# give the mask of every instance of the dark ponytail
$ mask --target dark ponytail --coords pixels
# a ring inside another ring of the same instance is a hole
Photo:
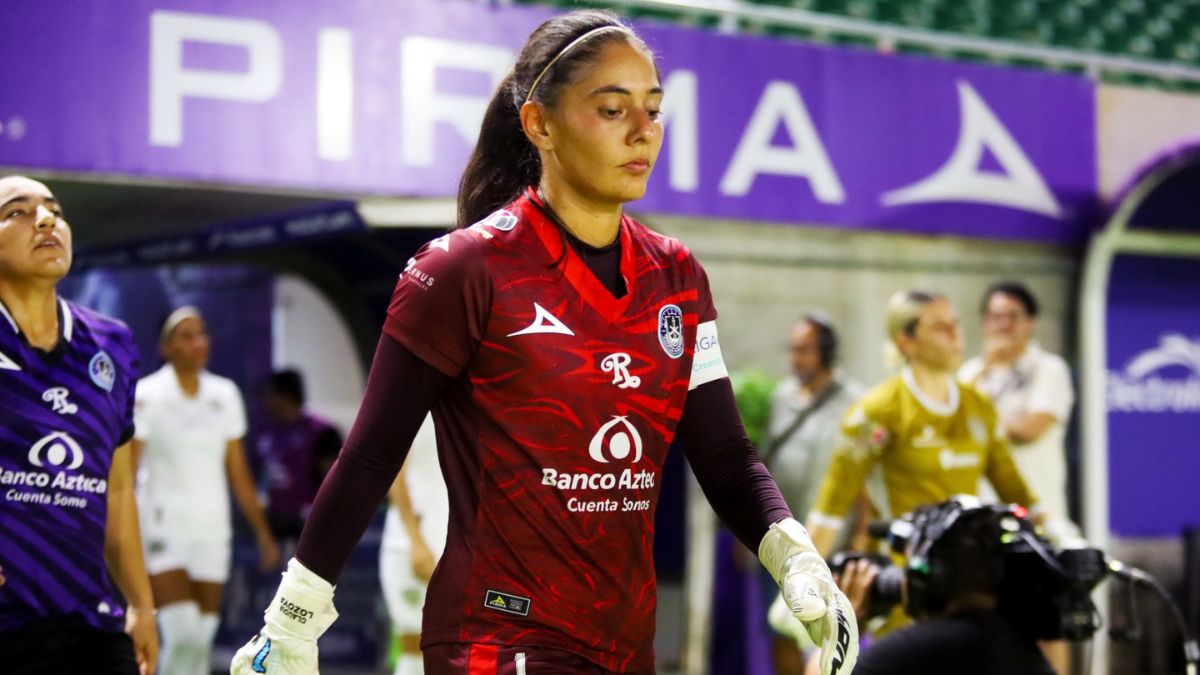
[[[533,100],[552,108],[562,87],[573,80],[578,69],[594,60],[603,45],[620,40],[627,41],[650,53],[645,44],[623,25],[615,14],[606,11],[586,10],[564,14],[547,20],[532,33],[521,51],[511,72],[502,80],[485,112],[477,142],[460,181],[457,207],[458,227],[467,227],[515,199],[529,186],[538,184],[541,177],[541,163],[537,150],[525,136],[520,119],[520,110],[535,80],[541,75]],[[590,31],[607,26],[622,27],[623,31],[605,31],[575,46],[542,74],[548,64],[576,39]]]

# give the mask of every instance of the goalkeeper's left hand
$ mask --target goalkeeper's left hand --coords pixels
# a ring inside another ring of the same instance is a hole
[[[792,614],[802,625],[814,644],[821,647],[820,671],[822,675],[849,675],[856,664],[859,649],[857,624],[852,606],[834,582],[828,567],[813,545],[804,527],[794,519],[789,518],[772,525],[759,545],[759,559],[778,584],[785,604]]]

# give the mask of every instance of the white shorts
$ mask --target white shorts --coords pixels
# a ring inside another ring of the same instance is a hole
[[[422,613],[428,585],[413,573],[410,548],[394,546],[381,549],[380,556],[380,581],[384,599],[393,627],[393,632],[398,635],[417,634],[421,633]]]
[[[231,558],[231,544],[230,540],[212,539],[195,539],[175,534],[171,536],[150,536],[143,541],[147,571],[150,576],[173,570],[183,569],[192,581],[226,584],[229,577]]]

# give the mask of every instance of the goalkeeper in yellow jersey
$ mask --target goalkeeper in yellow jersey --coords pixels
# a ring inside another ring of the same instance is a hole
[[[996,411],[988,399],[972,387],[955,382],[955,372],[962,359],[963,349],[958,317],[948,300],[940,294],[918,291],[902,291],[890,298],[887,313],[887,331],[904,364],[902,372],[878,385],[851,407],[842,422],[842,433],[807,524],[813,540],[822,555],[829,556],[844,519],[864,485],[881,517],[890,519],[909,512],[919,506],[937,503],[957,494],[975,494],[981,477],[986,475],[1003,501],[1033,507],[1036,499],[1017,470],[1002,430],[998,428]]]

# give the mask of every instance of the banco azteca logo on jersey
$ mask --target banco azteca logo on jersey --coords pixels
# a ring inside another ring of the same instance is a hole
[[[602,426],[590,441],[588,451],[591,458],[595,461],[601,463],[607,463],[611,460],[624,460],[633,454],[632,463],[636,463],[641,460],[643,447],[641,438],[636,429],[625,416],[612,416],[611,420]]]
[[[47,464],[54,467],[61,467],[67,463],[66,469],[77,469],[83,464],[83,454],[81,446],[66,432],[57,431],[49,434],[37,441],[31,448],[27,457],[30,464],[40,468],[45,468]]]
[[[28,463],[35,468],[28,470],[9,470],[0,468],[0,485],[12,487],[4,492],[5,500],[40,505],[49,505],[67,508],[84,509],[96,501],[93,496],[106,494],[108,481],[102,477],[91,476],[84,472],[75,472],[84,464],[84,453],[79,443],[66,432],[54,431],[35,442],[27,453]]]
[[[613,415],[593,436],[588,445],[588,455],[595,463],[606,466],[598,472],[583,471],[577,472],[563,471],[553,468],[543,468],[541,484],[571,491],[612,490],[638,490],[654,488],[658,471],[651,469],[635,471],[630,465],[618,470],[620,464],[637,464],[643,458],[643,441],[638,431],[626,416]],[[596,506],[580,507],[584,510],[644,510],[649,508],[649,500],[631,501],[628,508],[621,509],[617,502],[605,502],[602,509]],[[578,510],[569,501],[568,510]]]

